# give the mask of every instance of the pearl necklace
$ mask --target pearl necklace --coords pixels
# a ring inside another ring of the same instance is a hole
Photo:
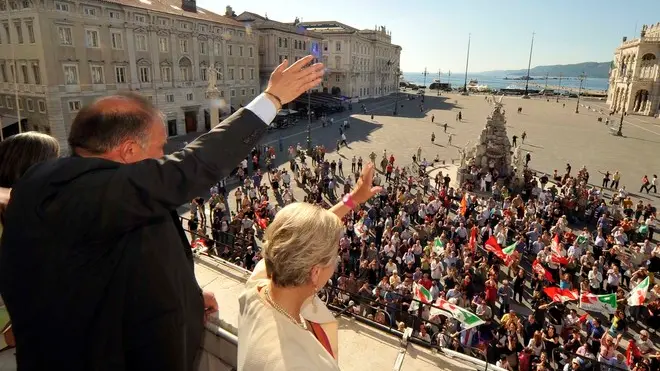
[[[285,316],[294,323],[306,331],[308,329],[306,320],[304,318],[300,313],[298,321],[290,314],[284,309],[274,301],[270,295],[270,291],[268,286],[264,286],[264,295],[269,304],[276,310]]]

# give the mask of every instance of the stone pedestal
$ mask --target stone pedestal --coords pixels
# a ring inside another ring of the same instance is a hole
[[[210,112],[211,128],[216,127],[220,122],[220,118],[219,111],[221,107],[220,96],[220,91],[216,88],[211,88],[213,89],[208,89],[206,93],[206,97],[209,101]]]

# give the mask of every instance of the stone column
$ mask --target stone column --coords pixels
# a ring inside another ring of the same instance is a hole
[[[210,118],[211,123],[210,124],[211,128],[216,127],[220,122],[220,117],[219,112],[220,108],[220,92],[216,87],[211,88],[207,89],[206,94],[206,98],[209,102]]]
[[[152,69],[153,69],[152,74],[154,80],[153,82],[154,86],[157,86],[156,82],[160,83],[162,81],[159,58],[160,54],[159,37],[156,31],[152,29],[149,31],[150,51],[151,51]]]
[[[129,59],[129,64],[130,82],[131,86],[135,86],[139,87],[139,83],[137,70],[135,48],[135,39],[134,30],[131,28],[126,28],[126,34],[127,48]]]

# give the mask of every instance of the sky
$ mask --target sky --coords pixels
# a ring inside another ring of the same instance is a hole
[[[523,69],[527,67],[532,33],[536,33],[531,66],[588,62],[604,62],[612,60],[614,51],[624,36],[638,37],[643,24],[654,24],[660,20],[660,0],[654,0],[502,0],[498,1],[478,0],[289,0],[248,0],[225,3],[214,0],[197,0],[198,5],[224,15],[226,5],[231,5],[236,14],[249,11],[283,22],[292,22],[297,16],[303,21],[335,20],[359,29],[373,29],[376,25],[385,27],[392,32],[392,42],[402,47],[400,65],[403,72],[420,72],[427,68],[429,72],[465,71],[468,35],[471,35],[469,72],[511,69]]]

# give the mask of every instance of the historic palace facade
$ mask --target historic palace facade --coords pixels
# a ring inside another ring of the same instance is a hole
[[[237,109],[259,94],[259,58],[257,46],[258,36],[247,32],[243,24],[231,18],[197,7],[195,0],[104,0],[1,0],[0,5],[0,117],[6,135],[15,134],[20,120],[22,130],[35,130],[51,134],[64,146],[73,119],[82,107],[97,98],[121,91],[133,91],[150,99],[166,116],[167,131],[170,136],[210,129],[210,108],[206,93],[210,74],[215,73],[221,96],[225,102],[223,114],[228,114],[231,106]]]
[[[616,49],[614,58],[613,67],[610,72],[610,78],[607,102],[611,111],[618,112],[623,108],[627,113],[651,116],[659,115],[660,111],[660,22],[654,25],[643,27],[639,38],[628,40],[624,38],[622,44]]]
[[[391,43],[391,34],[383,27],[377,27],[373,30],[360,30],[336,21],[321,21],[319,22],[302,22],[301,24],[306,30],[323,35],[321,53],[327,72],[324,78],[323,89],[333,94],[356,98],[367,98],[388,95],[398,90],[398,81],[401,47]]]

